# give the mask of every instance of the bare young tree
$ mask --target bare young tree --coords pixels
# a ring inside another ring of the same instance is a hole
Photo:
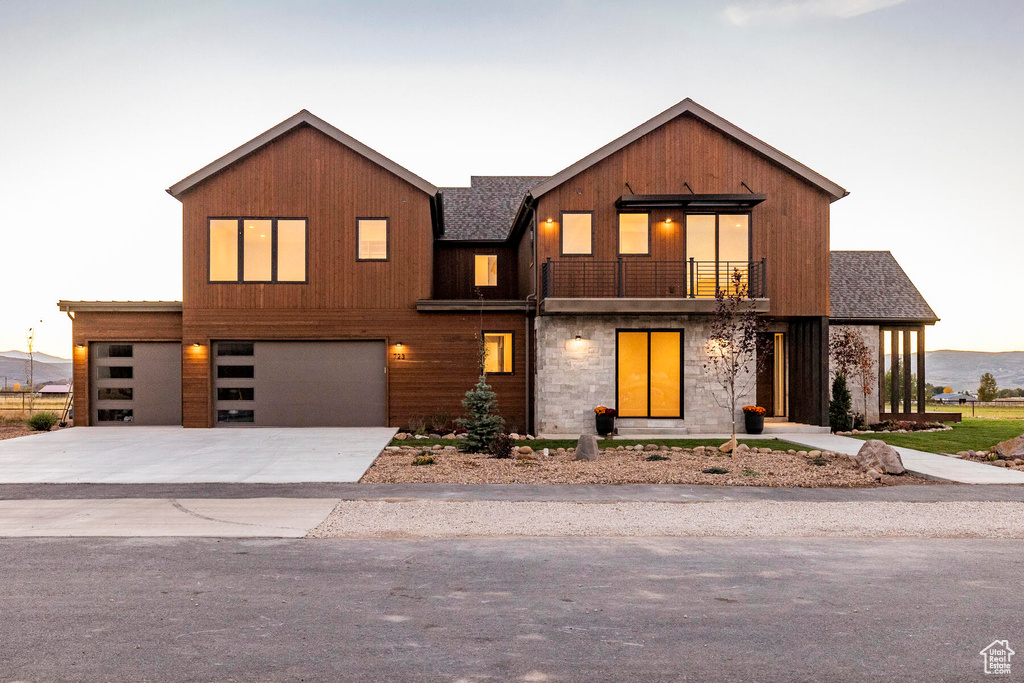
[[[728,408],[732,427],[730,444],[734,449],[736,444],[736,411],[739,398],[746,395],[756,384],[757,374],[765,359],[762,347],[765,329],[764,319],[756,313],[753,299],[748,296],[748,287],[742,274],[737,268],[732,274],[730,287],[717,290],[716,307],[707,344],[705,349],[706,359],[704,369],[710,383],[721,388],[723,392],[711,391],[712,398],[719,407]]]
[[[856,384],[861,389],[865,414],[867,419],[867,396],[872,393],[872,386],[876,379],[874,366],[875,360],[863,336],[859,331],[846,327],[839,330],[832,335],[829,342],[829,350],[830,356],[835,366],[835,375],[842,375]]]

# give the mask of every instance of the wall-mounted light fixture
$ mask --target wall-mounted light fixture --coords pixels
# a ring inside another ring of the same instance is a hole
[[[673,222],[672,218],[671,217],[667,217],[665,221],[666,224],[672,224]]]
[[[192,343],[191,346],[194,349],[202,348],[200,347],[203,346],[199,343],[197,341],[196,343]]]
[[[554,223],[552,218],[548,217],[544,224],[548,227],[552,227]]]
[[[399,341],[395,343],[395,347],[398,348],[403,348],[404,346],[404,344],[400,341]]]
[[[565,345],[567,350],[571,352],[580,353],[586,351],[589,346],[589,340],[584,339],[581,335],[577,334],[573,339],[567,340]]]
[[[74,346],[79,349],[83,349],[87,346],[83,343],[79,343]]]

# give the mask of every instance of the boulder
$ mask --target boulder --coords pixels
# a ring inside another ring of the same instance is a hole
[[[734,438],[723,444],[719,447],[719,451],[723,453],[731,453],[736,447],[737,443]]]
[[[399,440],[405,440],[409,438],[409,434],[402,432],[398,432],[394,437],[394,439]]]
[[[748,452],[751,450],[750,447],[745,444],[740,444],[735,447],[734,454],[740,454]]]
[[[575,449],[575,455],[574,460],[595,461],[599,459],[599,451],[597,437],[594,435],[580,435],[577,446]]]
[[[533,450],[530,446],[522,446],[518,448],[518,452],[522,454],[530,454],[534,451]]]
[[[1002,467],[1004,468],[1008,466],[1007,462],[1004,460],[997,460],[991,463],[991,464],[998,467]]]
[[[888,474],[901,474],[906,471],[898,452],[883,441],[871,439],[865,442],[854,458],[855,462],[863,469],[868,471],[873,470]]]
[[[822,457],[822,452],[819,450],[812,450],[807,453],[807,457],[811,458],[815,458]]]
[[[1023,435],[1007,440],[995,445],[995,451],[1005,459],[1012,459],[1024,457],[1024,434]]]
[[[645,446],[645,450],[650,451],[655,451],[660,450],[658,446],[654,444],[648,444]]]
[[[443,450],[446,451],[458,451],[457,447],[450,445],[446,445],[448,446],[444,446]]]

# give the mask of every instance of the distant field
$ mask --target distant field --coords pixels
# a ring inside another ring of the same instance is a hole
[[[63,411],[65,403],[65,397],[49,397],[32,399],[28,396],[5,394],[0,396],[0,418],[9,420],[22,419],[34,413],[45,412],[49,411],[59,414]]]
[[[973,413],[971,404],[955,405],[927,404],[926,412],[958,412],[967,417],[1011,419],[1024,419],[1024,405],[990,406],[974,406]]]

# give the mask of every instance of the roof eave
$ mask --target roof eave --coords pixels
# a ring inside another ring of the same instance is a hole
[[[253,153],[294,129],[304,125],[312,127],[380,166],[429,195],[433,196],[439,191],[437,187],[343,132],[304,109],[296,114],[192,174],[174,184],[165,191],[180,200],[181,195],[193,187]]]

